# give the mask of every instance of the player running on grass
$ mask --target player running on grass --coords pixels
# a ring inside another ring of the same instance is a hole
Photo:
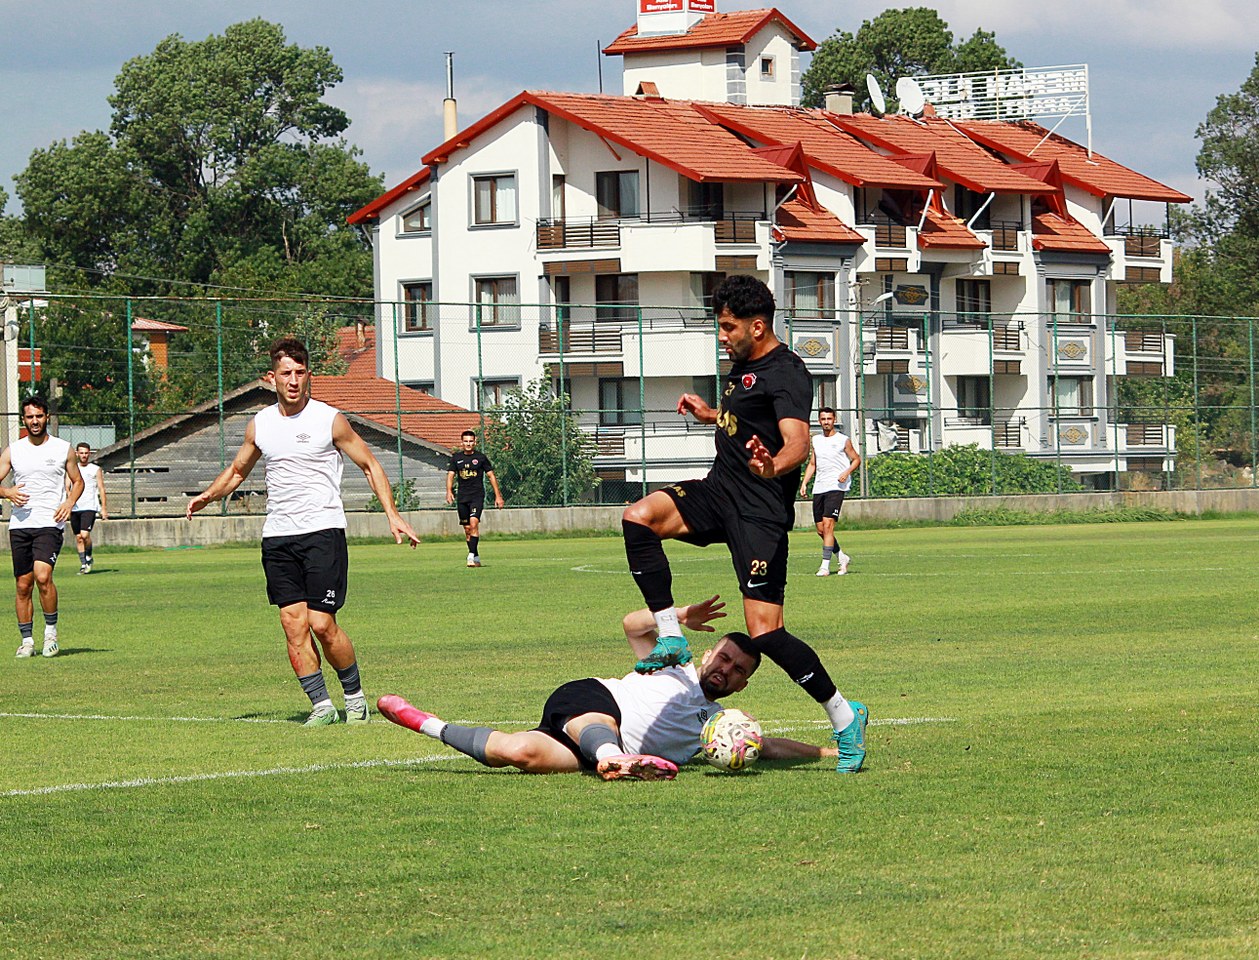
[[[830,678],[814,649],[785,629],[783,611],[788,555],[788,535],[794,523],[794,507],[802,463],[808,454],[812,380],[802,360],[777,339],[773,329],[775,302],[766,284],[751,276],[732,276],[723,281],[712,296],[719,341],[733,362],[715,410],[696,394],[682,394],[677,412],[715,426],[716,457],[708,476],[664,487],[626,508],[623,515],[625,546],[630,569],[653,616],[659,637],[654,648],[635,666],[641,673],[691,661],[673,604],[671,571],[661,540],[678,539],[703,547],[721,541],[728,545],[743,596],[744,617],[755,649],[763,652],[824,708],[833,726],[840,773],[857,773],[864,763],[867,710],[861,703],[846,701]]]
[[[348,553],[345,533],[346,521],[340,490],[344,454],[362,469],[388,520],[390,530],[398,544],[406,538],[413,548],[420,539],[395,508],[387,475],[364,441],[336,409],[310,397],[309,353],[300,341],[284,337],[270,347],[272,367],[265,377],[276,389],[277,403],[260,411],[247,425],[244,441],[232,462],[205,491],[188,501],[186,518],[237,489],[261,458],[266,468],[267,515],[262,534],[262,559],[269,602],[278,607],[292,667],[313,708],[304,725],[310,727],[336,724],[340,719],[328,693],[321,667],[320,650],[336,671],[344,693],[347,724],[367,723],[369,717],[353,644],[335,618],[345,600],[348,575]]]
[[[700,731],[708,717],[722,709],[717,699],[741,691],[759,664],[760,657],[744,633],[729,633],[703,655],[698,669],[692,664],[665,668],[646,675],[633,672],[619,679],[581,679],[561,685],[547,700],[537,729],[514,733],[447,723],[392,694],[381,697],[377,704],[380,713],[395,723],[439,740],[489,767],[515,767],[529,773],[564,773],[594,770],[602,779],[672,780],[681,764],[698,752]],[[622,625],[634,656],[641,658],[649,654],[655,639],[655,621],[648,608],[626,615]],[[782,738],[765,738],[762,756],[768,759],[811,759],[836,756],[837,751]],[[709,622],[726,616],[718,596],[677,609],[680,621],[694,631],[714,632]]]
[[[822,560],[816,576],[829,576],[832,557],[838,558],[839,566],[837,575],[846,575],[851,558],[837,545],[834,531],[845,497],[851,486],[851,474],[858,469],[862,461],[860,454],[855,450],[851,438],[836,428],[836,412],[832,407],[820,408],[818,421],[823,433],[811,437],[811,451],[800,485],[799,494],[803,498],[810,479],[815,476],[812,504],[816,530],[823,543]]]

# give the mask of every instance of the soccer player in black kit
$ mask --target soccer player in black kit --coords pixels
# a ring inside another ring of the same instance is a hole
[[[677,412],[715,426],[716,457],[708,476],[664,487],[626,508],[623,515],[625,546],[631,572],[656,620],[658,639],[653,651],[635,666],[641,673],[691,661],[691,653],[679,625],[672,594],[672,578],[662,539],[678,539],[701,546],[723,541],[728,545],[742,594],[747,631],[761,651],[825,708],[834,728],[839,773],[857,773],[865,759],[864,733],[869,713],[863,704],[842,697],[812,648],[784,628],[783,610],[788,554],[788,534],[794,524],[794,502],[803,463],[808,455],[813,383],[802,360],[777,339],[773,329],[775,302],[766,284],[751,276],[730,276],[716,289],[713,299],[719,342],[733,362],[715,410],[696,394],[682,394]]]
[[[461,448],[453,453],[448,467],[446,500],[447,504],[456,503],[454,484],[458,480],[457,510],[460,523],[464,528],[468,551],[466,566],[471,567],[480,567],[479,546],[479,522],[484,506],[485,495],[483,478],[488,478],[494,490],[496,507],[502,509],[504,501],[489,459],[483,452],[475,448],[476,433],[467,429],[461,436]]]

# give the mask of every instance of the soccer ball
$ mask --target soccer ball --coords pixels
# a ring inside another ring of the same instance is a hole
[[[725,771],[738,771],[754,763],[760,755],[764,740],[760,724],[752,715],[737,709],[724,709],[711,716],[703,727],[700,738],[702,755],[711,765]]]

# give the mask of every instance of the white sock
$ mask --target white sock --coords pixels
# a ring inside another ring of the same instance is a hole
[[[662,637],[671,636],[683,636],[678,618],[676,607],[671,607],[653,613],[658,635]]]
[[[842,730],[855,720],[856,714],[843,696],[837,691],[835,695],[823,705],[835,730]]]
[[[620,746],[614,743],[604,743],[596,748],[596,763],[610,757],[617,756],[621,756],[624,752]]]
[[[439,740],[448,723],[434,716],[429,716],[421,725],[420,732],[425,735]]]
[[[326,698],[312,704],[312,709],[317,709],[323,707],[332,707],[333,704],[330,698]]]

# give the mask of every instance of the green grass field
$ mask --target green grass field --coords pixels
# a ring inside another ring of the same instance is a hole
[[[486,769],[438,744],[378,720],[363,728],[300,729],[307,704],[289,670],[275,612],[266,606],[256,548],[99,553],[92,577],[60,569],[62,657],[15,662],[16,628],[0,659],[0,952],[13,957],[766,958],[1238,958],[1259,956],[1259,635],[1259,519],[1141,524],[855,531],[840,540],[855,559],[848,578],[815,579],[818,539],[802,531],[794,541],[787,625],[817,646],[842,691],[871,707],[867,772],[842,778],[822,764],[764,765],[734,777],[691,763],[673,783],[604,783],[587,776],[536,777]],[[464,569],[462,543],[352,546],[350,603],[340,619],[356,642],[369,696],[396,691],[448,719],[521,729],[535,723],[545,696],[563,680],[630,669],[618,619],[639,601],[617,539],[496,541],[489,517],[482,570]],[[770,663],[731,704],[756,713],[769,731],[823,743],[821,712]],[[737,601],[726,550],[670,545],[680,603],[717,590]]]

